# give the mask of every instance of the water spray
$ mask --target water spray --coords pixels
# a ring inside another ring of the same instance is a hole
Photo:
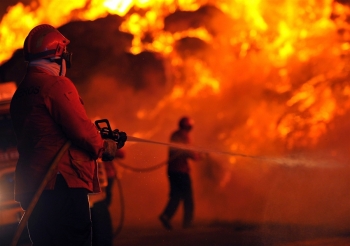
[[[323,157],[322,160],[311,159],[301,156],[295,157],[277,157],[259,156],[227,151],[218,150],[205,148],[186,144],[170,143],[163,142],[144,139],[132,136],[126,136],[126,133],[118,130],[119,129],[112,130],[109,123],[107,119],[96,120],[95,123],[103,138],[107,138],[112,139],[117,142],[118,148],[123,147],[126,141],[152,144],[161,145],[169,147],[187,150],[190,150],[201,153],[214,153],[219,154],[253,159],[278,164],[280,165],[294,167],[294,166],[315,167],[334,167],[340,165],[335,165],[335,160],[329,161]],[[105,127],[101,127],[101,124],[105,124]]]
[[[211,149],[191,145],[183,144],[171,143],[149,140],[135,137],[131,136],[127,136],[127,140],[130,142],[136,142],[153,144],[166,146],[169,147],[187,150],[190,150],[202,153],[213,153],[238,157],[254,159],[262,161],[271,162],[281,165],[293,167],[295,166],[322,167],[331,167],[329,166],[335,167],[333,159],[332,164],[328,161],[324,159],[320,160],[313,160],[303,157],[279,157],[257,156],[234,152]]]
[[[131,136],[127,136],[127,140],[131,142],[141,142],[145,143],[161,145],[180,149],[196,151],[196,152],[209,153],[213,152],[215,153],[227,155],[244,157],[246,158],[263,159],[264,157],[249,155],[238,153],[223,151],[211,149],[208,149],[200,147],[183,144],[170,143],[148,140]]]

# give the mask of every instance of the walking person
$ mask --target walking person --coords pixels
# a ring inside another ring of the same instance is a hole
[[[196,160],[198,159],[198,154],[192,151],[171,147],[170,146],[168,156],[168,166],[167,171],[170,187],[169,200],[164,210],[159,218],[163,226],[168,230],[172,230],[171,220],[178,208],[181,202],[183,202],[184,210],[182,228],[187,228],[191,226],[193,218],[194,207],[190,172],[189,159]],[[193,127],[193,121],[188,117],[183,117],[179,120],[178,129],[171,134],[170,141],[171,142],[179,144],[191,144],[190,133]]]

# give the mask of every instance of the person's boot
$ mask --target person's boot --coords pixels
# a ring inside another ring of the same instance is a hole
[[[170,230],[172,230],[172,227],[170,223],[170,219],[165,215],[163,214],[159,216],[159,220],[160,220],[165,229]]]

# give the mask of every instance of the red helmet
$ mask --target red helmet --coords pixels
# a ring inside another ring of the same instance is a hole
[[[189,130],[191,130],[193,126],[193,121],[188,117],[182,117],[179,122],[179,125],[180,129]]]
[[[29,61],[41,58],[47,58],[62,57],[66,52],[66,46],[71,42],[61,34],[57,29],[50,25],[46,24],[42,24],[37,26],[30,31],[24,42],[24,52],[25,60]]]

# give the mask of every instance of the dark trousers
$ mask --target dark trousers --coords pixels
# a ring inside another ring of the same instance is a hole
[[[74,188],[69,188],[61,175],[58,175],[54,190],[44,190],[29,219],[27,226],[33,246],[91,246],[91,225],[90,212],[88,200],[88,192],[86,189]]]
[[[91,209],[92,229],[92,245],[95,246],[112,246],[113,244],[113,233],[112,222],[110,217],[110,213],[106,201],[101,201],[96,203],[95,203]]]
[[[166,216],[170,219],[172,218],[178,208],[181,201],[183,201],[184,211],[183,226],[187,226],[191,224],[193,217],[194,203],[193,205],[192,189],[191,180],[189,174],[183,173],[169,172],[168,174],[170,185],[170,191],[169,200],[163,213]]]

